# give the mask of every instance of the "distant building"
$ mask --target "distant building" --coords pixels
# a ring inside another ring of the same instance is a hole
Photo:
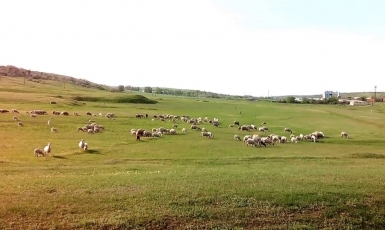
[[[333,97],[338,97],[338,98],[340,97],[340,93],[339,92],[329,91],[324,91],[323,95],[322,96],[327,99]]]
[[[367,101],[355,100],[350,100],[350,101],[349,105],[354,106],[359,106],[368,105],[368,102]]]

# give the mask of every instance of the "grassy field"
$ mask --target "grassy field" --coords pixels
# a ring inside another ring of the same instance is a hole
[[[55,81],[43,84],[28,82],[24,85],[21,79],[1,77],[0,82],[0,109],[19,109],[18,118],[24,123],[24,127],[18,127],[11,114],[0,114],[0,229],[381,229],[385,228],[385,150],[385,107],[381,104],[366,107],[284,104],[194,98],[154,97],[158,104],[139,104],[113,103],[112,98],[130,97],[124,93],[113,93],[61,85]],[[188,129],[188,134],[166,135],[160,138],[144,138],[139,143],[130,133],[131,128],[172,127],[172,123],[133,118],[137,113],[185,115],[196,117],[218,117],[221,125],[217,128],[208,124],[200,125],[215,134],[213,139],[201,138],[200,133],[189,129],[188,124],[178,121],[178,132],[184,127]],[[260,125],[264,120],[272,133],[289,136],[282,131],[286,127],[291,128],[295,134],[323,131],[327,137],[316,143],[306,142],[279,144],[265,148],[254,148],[233,140],[233,134],[243,135],[253,133],[228,127],[235,119],[245,124]],[[118,117],[114,120],[103,117],[92,117],[107,129],[103,132],[93,135],[77,131],[77,127],[82,126],[88,122],[87,110],[95,114],[113,112]],[[52,142],[52,157],[34,157],[33,150],[38,147],[43,148],[48,142]],[[35,109],[47,110],[50,114],[30,118],[25,111]],[[83,104],[72,99],[77,96],[99,98],[93,102],[87,101]],[[80,151],[77,143],[83,138],[89,145],[89,152]],[[71,116],[51,116],[53,110],[70,112]],[[58,129],[58,133],[52,133],[46,122],[52,117],[52,125]],[[340,136],[341,131],[347,131],[352,138],[343,140]],[[73,111],[78,112],[81,116],[72,116]],[[54,99],[58,104],[49,104]]]

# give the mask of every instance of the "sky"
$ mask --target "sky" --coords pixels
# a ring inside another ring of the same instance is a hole
[[[1,0],[0,5],[0,65],[11,65],[32,70],[66,75],[112,86],[123,85],[194,89],[226,94],[264,96],[320,94],[327,90],[345,92],[374,91],[374,85],[378,91],[385,91],[385,1],[381,0],[177,0],[43,0]]]

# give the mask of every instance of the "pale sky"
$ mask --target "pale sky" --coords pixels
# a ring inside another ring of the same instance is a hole
[[[377,85],[377,91],[385,91],[385,1],[380,0],[198,0],[57,0],[0,0],[0,65],[11,65],[32,70],[61,74],[112,86],[125,85],[195,89],[228,94],[241,95],[266,96],[269,89],[270,95],[305,94],[320,94],[325,90],[345,92],[370,91]]]

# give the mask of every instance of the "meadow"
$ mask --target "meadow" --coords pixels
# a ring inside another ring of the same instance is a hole
[[[114,98],[130,98],[132,93],[114,93],[79,87],[64,86],[57,82],[49,81],[42,83],[28,82],[24,84],[22,79],[2,77],[0,81],[0,109],[20,110],[18,117],[25,127],[18,127],[11,114],[0,114],[0,229],[381,229],[385,228],[385,140],[385,106],[379,103],[372,106],[358,107],[331,105],[280,104],[260,101],[256,102],[200,98],[190,98],[141,94],[159,103],[149,104],[117,103],[125,101]],[[259,132],[238,131],[236,127],[227,127],[236,120],[243,124],[254,124],[258,126],[264,121],[272,134],[290,136],[282,130],[287,126],[296,134],[321,131],[327,136],[315,143],[304,141],[264,147],[248,147],[243,143],[233,139],[234,134],[245,135]],[[160,138],[143,138],[139,143],[130,133],[131,128],[172,128],[172,122],[150,121],[154,114],[188,115],[192,117],[218,118],[221,126],[215,127],[207,123],[202,125],[214,134],[214,138],[201,138],[199,132],[190,129],[188,124],[178,120],[178,135],[165,135]],[[106,128],[105,132],[92,135],[77,131],[77,127],[85,125],[91,118]],[[38,147],[43,148],[48,142],[52,143],[52,157],[34,157],[33,150]],[[87,111],[97,114],[111,112],[118,116],[115,120],[99,117],[86,116]],[[31,118],[24,112],[35,109],[46,110],[49,114]],[[89,151],[81,151],[78,146],[80,139],[84,139],[89,145]],[[52,110],[69,112],[70,116],[53,116]],[[135,118],[135,113],[149,113],[150,119]],[[52,117],[52,125],[59,130],[53,134],[46,122]],[[348,132],[351,138],[347,139],[339,137],[342,130]],[[187,128],[187,135],[180,132],[181,128]],[[73,111],[78,112],[81,116],[72,116]],[[80,97],[88,101],[74,101]],[[53,99],[58,104],[49,104]]]

